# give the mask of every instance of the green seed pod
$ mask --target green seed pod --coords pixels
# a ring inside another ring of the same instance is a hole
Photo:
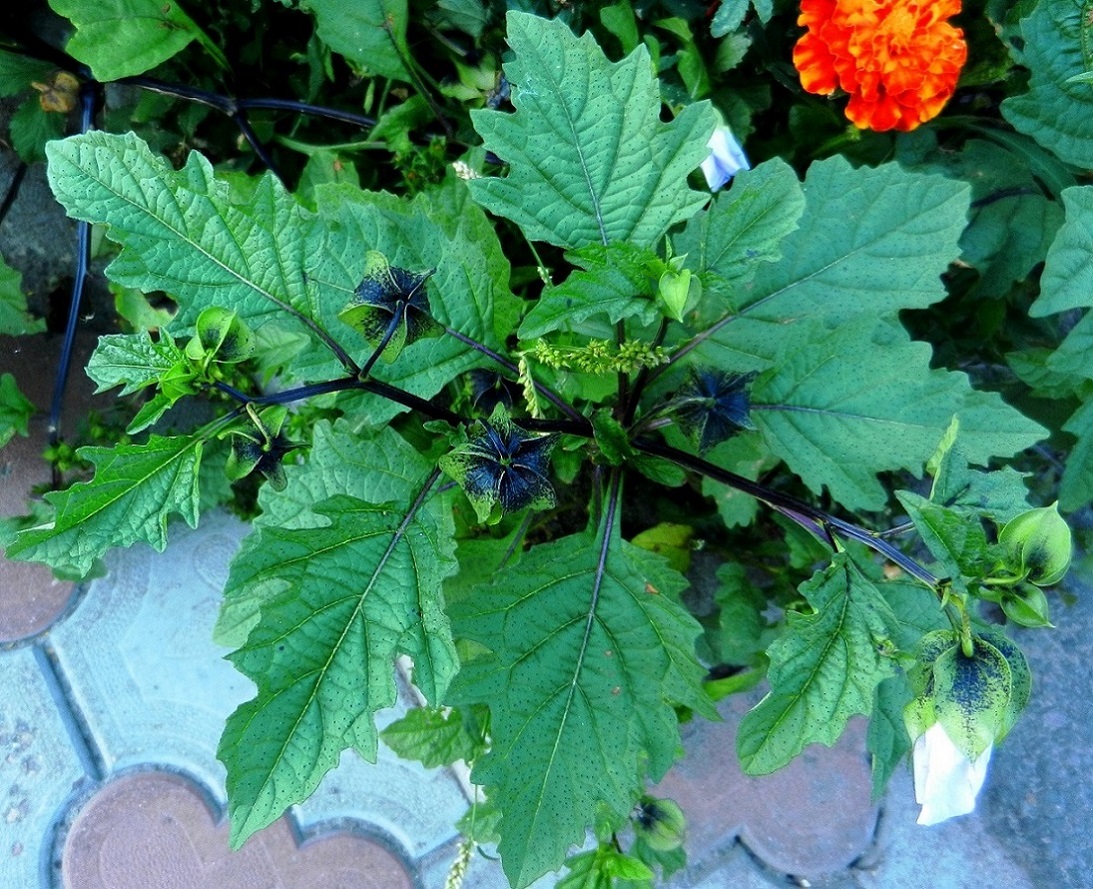
[[[1029,510],[1017,516],[1004,526],[999,536],[1005,559],[1011,568],[1026,576],[1028,581],[1038,586],[1048,586],[1058,583],[1065,575],[1071,562],[1072,542],[1071,531],[1060,515],[1056,503],[1048,507]]]
[[[649,796],[643,796],[634,813],[635,834],[641,839],[655,852],[670,852],[679,848],[684,842],[686,826],[686,818],[680,806],[670,799],[660,799]]]

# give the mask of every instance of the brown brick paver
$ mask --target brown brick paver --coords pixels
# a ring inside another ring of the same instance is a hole
[[[182,776],[160,772],[130,774],[106,785],[82,808],[65,841],[62,860],[63,889],[333,889],[412,889],[411,879],[404,864],[376,839],[344,833],[315,838],[298,847],[290,827],[283,818],[253,836],[238,852],[228,850],[228,823],[214,819],[197,789]]]
[[[20,390],[39,408],[29,425],[29,437],[16,436],[0,450],[0,517],[24,515],[33,489],[50,483],[50,468],[42,456],[47,443],[46,417],[61,343],[60,337],[41,334],[20,338],[0,336],[0,373],[13,373]],[[54,580],[51,570],[41,564],[0,559],[0,643],[16,641],[42,632],[62,614],[72,599],[75,589],[73,583]],[[66,422],[73,423],[89,407],[92,384],[82,372],[95,338],[85,336],[78,340],[65,415]]]
[[[799,878],[816,879],[843,871],[871,847],[879,813],[872,801],[870,767],[865,748],[865,720],[853,720],[833,749],[814,744],[777,773],[757,778],[742,774],[735,752],[735,733],[741,717],[760,697],[755,693],[731,698],[720,704],[723,724],[696,720],[683,727],[686,754],[653,792],[679,802],[688,818],[688,877],[704,874],[740,840],[770,869]]]

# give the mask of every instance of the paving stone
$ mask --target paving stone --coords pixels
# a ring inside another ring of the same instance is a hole
[[[842,871],[870,847],[877,819],[877,808],[871,801],[870,767],[865,750],[865,722],[855,719],[833,749],[814,744],[787,767],[771,775],[757,778],[743,775],[735,755],[735,733],[741,717],[758,698],[754,695],[730,697],[719,706],[724,723],[696,720],[683,727],[685,757],[669,773],[653,793],[677,800],[688,817],[687,851],[689,864],[680,886],[707,870],[709,863],[725,853],[739,839],[767,868],[800,878],[816,878]]]
[[[18,269],[23,275],[23,286],[30,294],[29,302],[36,311],[44,312],[46,295],[66,277],[71,276],[75,263],[75,222],[67,218],[63,209],[54,198],[47,181],[45,164],[40,163],[29,166],[16,198],[0,228],[0,252],[9,266]],[[0,152],[0,197],[6,195],[19,162],[18,157],[11,150]]]
[[[90,784],[42,668],[39,654],[30,646],[0,653],[0,887],[26,889],[47,885],[53,822],[71,796]]]
[[[74,706],[81,715],[107,775],[154,762],[190,774],[223,798],[224,769],[214,755],[225,720],[238,704],[253,696],[255,686],[223,658],[227,650],[212,643],[212,633],[230,560],[247,529],[242,522],[220,511],[203,515],[197,532],[180,523],[171,526],[168,550],[159,555],[143,544],[107,555],[108,574],[91,582],[76,610],[50,633],[56,660],[66,679]]]
[[[24,338],[0,337],[0,374],[13,373],[20,389],[40,410],[29,423],[29,437],[16,436],[0,450],[0,518],[26,514],[32,488],[50,483],[50,469],[42,455],[47,443],[46,417],[60,345],[60,337],[38,336]],[[0,560],[0,592],[5,606],[0,611],[0,642],[9,642],[33,636],[49,626],[67,609],[75,594],[75,584],[54,580],[51,570],[41,564]],[[79,339],[75,352],[71,391],[63,416],[66,427],[73,425],[90,403],[91,382],[79,370],[93,347],[94,337],[84,336]]]
[[[981,797],[986,826],[1041,885],[1061,889],[1085,889],[1093,885],[1093,832],[1089,831],[1093,812],[1093,752],[1089,740],[1093,717],[1093,670],[1089,664],[1093,634],[1093,559],[1077,561],[1065,584],[1075,603],[1068,607],[1051,591],[1054,629],[1015,631],[1012,635],[1027,656],[1033,676],[1032,698],[1016,726],[993,754],[989,782]]]
[[[1014,837],[993,838],[986,827],[990,819],[984,811],[991,806],[984,796],[994,778],[996,763],[992,763],[985,790],[981,792],[976,812],[927,827],[916,824],[920,808],[915,802],[913,780],[909,768],[898,769],[891,781],[884,802],[874,846],[856,865],[854,889],[982,889],[987,886],[1008,889],[1052,889],[1063,884],[1032,879],[1012,855]]]
[[[82,808],[65,841],[62,864],[64,889],[248,889],[411,889],[412,881],[404,863],[380,843],[368,837],[342,833],[312,839],[298,847],[289,824],[283,818],[254,836],[237,852],[228,851],[228,825],[214,818],[200,792],[181,776],[155,772],[129,775],[109,783]]]

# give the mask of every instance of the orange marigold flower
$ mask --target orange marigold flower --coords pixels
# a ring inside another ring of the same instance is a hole
[[[937,115],[953,93],[968,51],[962,30],[949,24],[947,19],[960,12],[960,0],[802,0],[798,23],[809,30],[794,47],[793,60],[806,91],[829,96],[838,86],[851,96],[845,114],[856,126],[881,131],[893,129],[908,131]]]

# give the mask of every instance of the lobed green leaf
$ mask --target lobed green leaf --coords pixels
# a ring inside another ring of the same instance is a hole
[[[134,134],[116,135],[94,131],[48,145],[49,182],[58,200],[74,218],[108,226],[106,235],[124,248],[106,271],[114,282],[148,292],[162,289],[175,297],[180,305],[175,325],[191,325],[202,309],[212,306],[231,307],[252,327],[288,307],[308,319],[318,314],[309,299],[304,275],[310,256],[306,235],[311,218],[271,173],[259,178],[250,203],[238,206],[232,199],[228,183],[217,179],[209,162],[196,151],[190,153],[183,168],[176,171]]]
[[[519,224],[528,238],[571,248],[626,240],[638,247],[654,247],[670,226],[688,218],[706,201],[706,195],[689,189],[685,179],[708,155],[707,142],[717,121],[708,102],[688,106],[669,124],[660,121],[660,100],[647,49],[643,45],[618,63],[610,63],[589,32],[577,39],[562,20],[550,21],[516,11],[507,13],[507,39],[514,56],[503,66],[512,88],[513,114],[484,110],[472,112],[472,121],[487,147],[510,166],[507,178],[480,178],[469,183],[474,198],[487,209]]]
[[[878,643],[888,638],[897,621],[881,592],[843,553],[836,553],[830,566],[799,587],[813,611],[808,613],[789,612],[787,631],[767,649],[771,662],[768,677],[772,690],[742,720],[737,737],[737,751],[746,774],[766,775],[782,767],[811,743],[834,744],[852,715],[871,713],[878,683],[894,673],[893,663],[878,652]]]
[[[325,527],[282,528],[268,525],[255,530],[232,565],[225,593],[227,602],[236,596],[260,597],[260,615],[242,647],[229,656],[238,669],[257,683],[257,695],[229,716],[217,753],[226,768],[232,846],[238,848],[248,837],[280,816],[288,806],[305,800],[348,747],[374,762],[378,738],[373,715],[397,701],[392,662],[402,653],[414,659],[414,681],[429,700],[436,702],[459,667],[440,593],[444,578],[455,570],[449,522],[442,509],[391,503],[374,504],[339,494],[313,507],[314,512],[330,521]]]
[[[639,795],[646,770],[657,780],[679,753],[679,737],[674,704],[686,705],[710,716],[714,712],[698,687],[703,672],[692,651],[699,627],[674,597],[685,583],[662,559],[619,540],[617,528],[601,528],[533,548],[522,560],[452,608],[455,632],[491,648],[490,653],[466,664],[451,694],[456,703],[479,702],[490,705],[492,747],[476,765],[472,776],[503,811],[499,849],[507,875],[515,886],[525,886],[544,872],[560,867],[571,845],[584,843],[585,831],[604,813],[616,825],[626,818]]]
[[[1093,167],[1093,96],[1088,83],[1070,82],[1072,77],[1093,69],[1093,57],[1089,50],[1088,23],[1084,4],[1061,0],[1045,0],[1035,4],[1027,17],[1020,21],[1022,41],[1021,61],[1031,72],[1028,93],[1005,99],[1001,105],[1002,114],[1018,130],[1031,136],[1047,149],[1066,162],[1083,169]]]
[[[192,528],[197,526],[199,502],[198,473],[205,439],[197,435],[166,438],[154,435],[144,444],[80,448],[78,455],[96,465],[93,480],[79,483],[65,490],[44,495],[55,511],[51,521],[20,532],[6,554],[9,559],[43,561],[59,572],[83,576],[90,572],[95,562],[113,547],[127,547],[142,540],[160,552],[166,547],[168,518],[179,513]]]

